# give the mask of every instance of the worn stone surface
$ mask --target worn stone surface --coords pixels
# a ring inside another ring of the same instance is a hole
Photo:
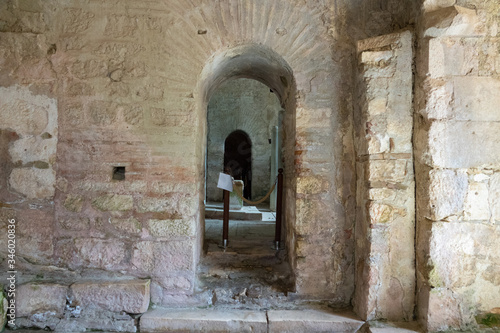
[[[334,314],[328,311],[320,310],[270,310],[267,314],[269,325],[269,332],[293,332],[297,331],[308,332],[329,332],[333,331],[344,332],[357,332],[364,322],[356,319],[353,315],[345,314]]]
[[[157,309],[148,312],[142,316],[140,326],[141,332],[199,331],[212,332],[267,332],[267,321],[265,312],[236,310],[207,310],[201,309],[193,310]]]
[[[146,312],[149,306],[150,298],[150,280],[122,280],[124,281],[101,282],[78,282],[71,285],[72,301],[81,306],[84,312],[88,308],[95,308],[107,310],[114,312],[141,313]]]
[[[22,317],[41,316],[62,318],[65,309],[68,290],[68,286],[57,284],[32,283],[29,283],[18,286],[16,293],[16,317]]]

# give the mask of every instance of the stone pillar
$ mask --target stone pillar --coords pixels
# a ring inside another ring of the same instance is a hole
[[[357,126],[356,146],[357,154],[356,282],[354,302],[356,312],[365,320],[384,319],[394,321],[411,320],[413,315],[415,280],[414,259],[414,184],[412,149],[412,128],[413,124],[412,105],[412,34],[408,31],[364,40],[357,43],[360,60],[360,75],[358,83],[359,100],[355,115]]]

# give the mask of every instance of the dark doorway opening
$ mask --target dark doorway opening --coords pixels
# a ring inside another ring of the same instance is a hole
[[[252,169],[252,146],[250,138],[244,131],[236,130],[228,135],[225,140],[224,149],[224,170],[232,175],[235,180],[242,180],[244,184],[243,195],[246,199],[251,199]]]

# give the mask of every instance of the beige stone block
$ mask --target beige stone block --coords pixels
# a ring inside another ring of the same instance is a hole
[[[479,56],[478,41],[473,38],[469,39],[459,38],[437,38],[429,40],[429,60],[428,69],[431,78],[440,78],[452,76],[463,76],[478,75],[479,67]]]
[[[114,218],[110,218],[109,221],[116,229],[120,230],[132,235],[136,235],[140,234],[142,230],[142,226],[140,222],[140,221],[133,217],[131,217],[126,219]]]
[[[74,301],[82,307],[84,311],[88,308],[98,308],[114,312],[141,313],[146,312],[149,306],[150,298],[150,280],[124,280],[120,281],[100,282],[77,282],[70,286]]]
[[[87,239],[76,239],[74,242],[77,254],[84,262],[86,266],[107,269],[112,269],[118,267],[125,257],[125,244],[119,240],[113,239],[106,240],[93,238],[89,238]]]
[[[427,82],[427,102],[425,107],[426,108],[420,111],[429,119],[442,119],[451,118],[452,116],[454,100],[453,80],[436,80],[428,79]]]
[[[73,195],[69,194],[66,198],[63,205],[66,209],[73,212],[81,212],[83,206],[84,200],[84,198],[80,195]]]
[[[30,199],[49,199],[53,197],[55,192],[55,172],[51,169],[23,168],[15,168],[11,173],[9,179],[9,183],[12,189],[24,195]]]
[[[468,120],[485,122],[490,121],[500,121],[500,112],[497,111],[500,104],[500,80],[495,78],[483,77],[456,77],[453,79],[454,91],[453,116],[456,120]]]
[[[468,178],[465,172],[450,170],[431,170],[429,176],[429,203],[431,214],[430,218],[435,221],[444,219],[452,215],[461,215],[464,208],[464,201],[466,196],[468,184]]]
[[[500,144],[500,122],[476,122],[434,121],[431,124],[428,134],[428,139],[429,153],[432,160],[432,166],[442,168],[468,168],[481,167],[485,168],[497,166],[500,162],[500,154],[498,154],[498,147]]]
[[[189,236],[193,236],[193,228],[190,222],[180,219],[159,220],[155,219],[148,220],[149,231],[151,235],[158,237],[170,237]]]
[[[393,51],[391,50],[387,50],[389,51],[366,51],[361,54],[361,62],[363,63],[377,65],[382,65],[388,63],[394,55]]]
[[[384,114],[387,110],[387,98],[381,97],[377,98],[376,98],[369,101],[367,110],[368,114],[373,116],[376,115]]]
[[[106,194],[95,198],[92,202],[92,206],[99,210],[104,211],[122,211],[131,210],[133,207],[133,199],[131,195]]]
[[[385,188],[370,188],[368,191],[368,196],[369,200],[384,201],[393,201],[395,200],[398,193],[398,191],[396,190]]]
[[[324,192],[329,188],[329,183],[324,177],[320,176],[309,176],[305,177],[297,177],[297,193],[306,194],[316,194]]]
[[[394,217],[395,211],[394,207],[386,204],[382,204],[374,202],[370,202],[368,208],[368,212],[370,220],[370,224],[389,223],[393,221]]]
[[[28,317],[37,314],[46,314],[49,316],[62,317],[66,304],[66,298],[68,290],[68,286],[57,284],[39,283],[34,282],[30,283],[24,284],[18,286],[16,294],[16,317]]]
[[[408,160],[369,160],[368,165],[366,179],[372,182],[403,182],[407,177],[407,168]]]
[[[496,221],[500,221],[500,173],[494,173],[490,178],[489,199],[489,203],[492,215],[492,220]]]
[[[172,209],[172,205],[170,201],[170,200],[163,198],[150,198],[146,197],[144,198],[138,202],[138,211],[142,213],[147,212],[167,212]]]
[[[490,208],[489,203],[489,196],[488,185],[485,183],[469,183],[466,197],[464,205],[464,220],[471,220],[478,221],[480,220],[485,221],[489,221],[491,216]]]

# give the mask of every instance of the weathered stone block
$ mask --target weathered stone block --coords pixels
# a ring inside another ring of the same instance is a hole
[[[23,168],[15,168],[12,172],[9,178],[9,184],[14,190],[24,195],[30,199],[49,199],[53,197],[55,192],[55,172],[51,169]]]
[[[467,192],[468,180],[467,174],[463,172],[451,170],[431,170],[429,175],[430,179],[429,186],[429,202],[431,214],[430,218],[434,220],[441,220],[452,215],[460,215],[463,210],[465,197]]]
[[[476,39],[469,39],[447,38],[445,39],[438,38],[429,40],[429,64],[428,68],[431,78],[440,78],[450,76],[454,76],[477,75],[479,66],[479,52]]]
[[[26,317],[38,314],[46,314],[49,316],[62,317],[65,309],[68,287],[63,285],[57,284],[35,283],[29,283],[18,286],[16,296],[16,315],[19,317]]]
[[[478,183],[470,182],[468,188],[467,193],[464,205],[464,220],[477,220],[489,221],[491,216],[489,204],[489,200],[488,185],[485,183]]]
[[[122,262],[125,257],[125,244],[119,240],[111,239],[107,240],[88,238],[90,239],[75,239],[75,246],[78,255],[85,263],[89,267],[96,267],[106,269],[112,269],[117,267]]]
[[[87,30],[94,21],[94,14],[90,12],[84,10],[80,8],[68,8],[64,10],[63,31],[67,33],[81,33]]]
[[[84,198],[80,195],[73,195],[69,194],[66,198],[63,205],[68,211],[75,212],[81,212],[83,206],[84,200]]]
[[[475,122],[435,121],[431,123],[428,135],[429,152],[433,166],[441,168],[457,168],[494,167],[500,163],[500,156],[497,152],[500,144],[500,122]]]
[[[500,121],[500,112],[498,112],[498,105],[500,105],[500,97],[498,93],[500,90],[500,80],[496,78],[482,77],[456,77],[453,79],[454,93],[453,116],[456,120],[488,122],[486,121],[496,122]]]
[[[150,241],[142,241],[144,242],[139,242],[135,244],[133,249],[131,261],[133,268],[149,274],[153,272],[155,266],[155,262],[154,243]]]
[[[193,228],[191,222],[180,219],[160,220],[153,219],[148,221],[149,229],[151,235],[158,237],[165,237],[188,236],[193,236]]]
[[[88,308],[99,308],[113,312],[142,313],[146,312],[149,306],[150,298],[150,280],[121,280],[123,281],[101,282],[78,282],[71,285],[72,299],[84,309]]]
[[[405,181],[407,174],[407,168],[408,160],[369,160],[368,165],[366,179],[372,182],[401,182]]]
[[[122,211],[131,210],[133,207],[133,199],[131,195],[106,194],[108,195],[103,195],[96,198],[92,201],[92,205],[97,209],[103,211]]]
[[[133,217],[129,217],[131,218],[124,219],[114,218],[110,218],[109,221],[116,229],[120,230],[132,235],[136,235],[140,234],[142,230],[142,226],[140,222],[140,221]]]
[[[191,239],[186,241],[155,242],[153,246],[154,264],[154,270],[153,272],[155,276],[163,276],[174,271],[192,270],[195,262],[195,256],[194,243]]]

